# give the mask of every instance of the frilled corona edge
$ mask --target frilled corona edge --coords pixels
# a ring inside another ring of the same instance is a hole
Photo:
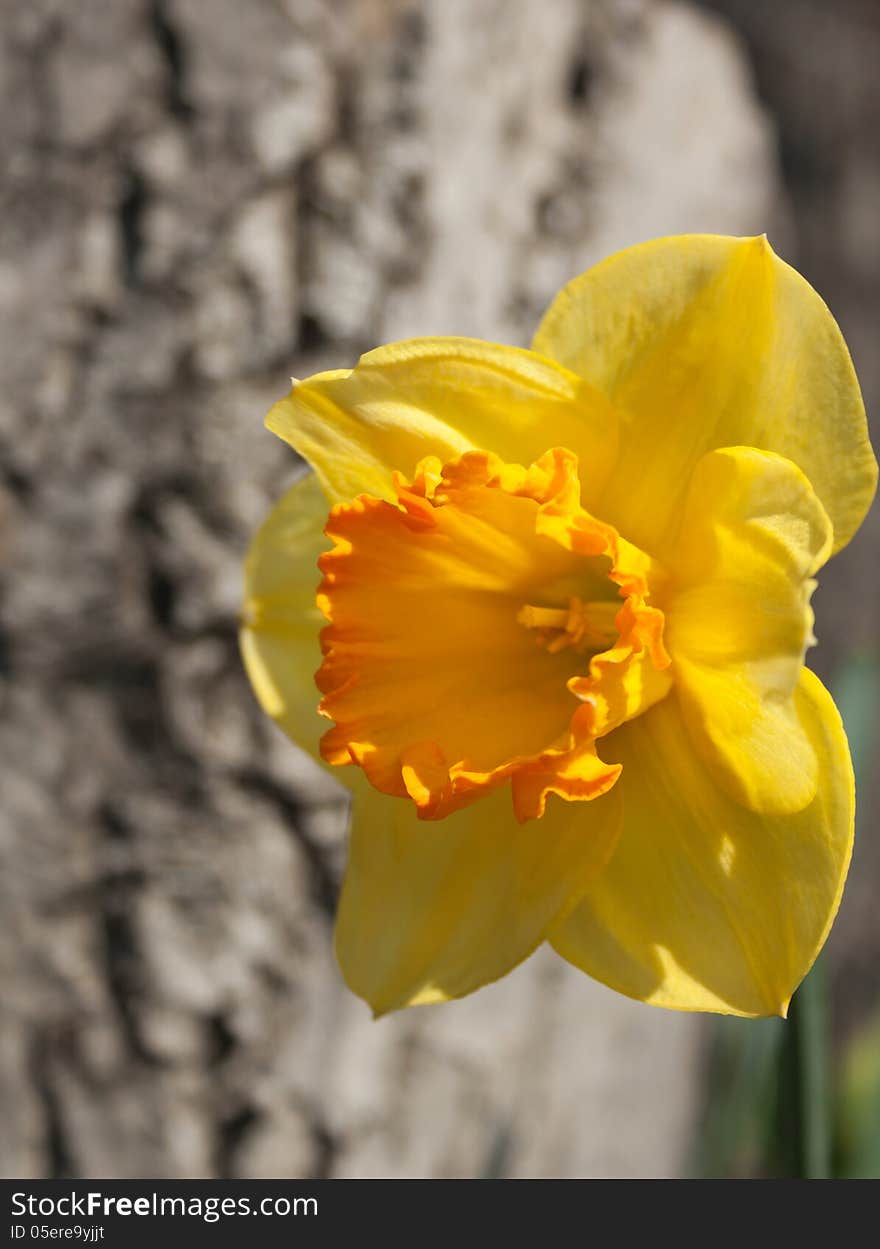
[[[529,467],[506,464],[490,453],[471,452],[443,467],[435,457],[421,461],[411,484],[396,476],[396,504],[366,496],[332,510],[326,531],[336,546],[319,560],[324,576],[317,602],[331,624],[322,633],[324,659],[316,681],[324,695],[319,711],[337,724],[321,741],[322,756],[331,764],[358,763],[377,790],[413,801],[421,818],[441,819],[509,780],[517,820],[541,817],[550,792],[570,800],[599,798],[615,783],[621,767],[601,762],[595,740],[667,693],[669,660],[662,643],[663,612],[648,604],[651,561],[580,507],[577,457],[557,448]]]

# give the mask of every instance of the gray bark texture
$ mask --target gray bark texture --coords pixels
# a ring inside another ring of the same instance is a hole
[[[374,1021],[342,985],[331,954],[332,917],[345,857],[345,806],[335,786],[258,712],[240,665],[236,640],[242,560],[250,536],[295,472],[294,456],[260,425],[291,376],[353,363],[360,351],[405,335],[456,333],[523,344],[561,283],[618,247],[672,231],[768,232],[784,252],[790,217],[777,180],[772,130],[752,91],[743,49],[721,20],[678,4],[601,0],[0,0],[0,570],[3,576],[0,695],[2,970],[0,1175],[217,1176],[673,1175],[683,1170],[699,1092],[700,1025],[620,999],[543,952],[504,981],[463,1002]]]

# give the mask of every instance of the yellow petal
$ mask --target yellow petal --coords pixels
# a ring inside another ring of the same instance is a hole
[[[754,1016],[785,1013],[791,995],[821,950],[838,907],[852,848],[854,796],[852,770],[845,734],[830,696],[813,674],[804,670],[797,698],[800,719],[822,764],[817,793],[808,807],[793,815],[757,815],[725,796],[688,745],[685,727],[673,696],[615,732],[607,741],[604,753],[623,764],[623,773],[613,793],[622,792],[624,825],[614,857],[578,907],[550,936],[557,951],[588,974],[630,997],[667,1007]]]
[[[723,446],[748,445],[781,453],[806,473],[834,525],[834,550],[843,547],[858,527],[873,497],[877,476],[858,385],[844,340],[826,305],[806,281],[773,253],[765,238],[746,239],[695,235],[662,239],[619,252],[569,284],[553,302],[534,339],[533,348],[589,380],[609,398],[621,414],[621,450],[617,466],[601,499],[591,500],[591,507],[635,543],[661,558],[694,466],[706,451]]]
[[[617,451],[616,419],[606,400],[583,380],[552,362],[523,350],[461,338],[413,339],[374,350],[363,356],[355,369],[323,373],[299,383],[268,413],[267,426],[297,450],[315,469],[331,501],[349,501],[361,492],[392,499],[392,469],[411,476],[418,461],[433,454],[444,463],[471,449],[491,450],[506,460],[529,465],[552,445],[565,445],[579,455],[585,502],[604,484]]]
[[[298,745],[319,759],[318,743],[327,723],[318,716],[319,695],[313,678],[322,661],[319,634],[324,621],[314,599],[320,578],[316,560],[331,545],[323,532],[329,506],[316,477],[312,473],[296,482],[279,501],[253,539],[245,564],[245,597],[240,644],[245,667],[260,705]]]
[[[497,791],[437,824],[420,822],[410,802],[381,795],[361,781],[355,792],[349,861],[337,919],[336,952],[346,983],[379,1014],[407,1005],[458,998],[506,974],[538,946],[551,924],[569,912],[607,860],[618,832],[620,808],[613,791],[588,804],[571,804],[551,799],[541,822],[516,823],[506,794]]]
[[[666,643],[673,660],[675,682],[691,740],[721,785],[752,810],[795,811],[807,806],[815,793],[820,765],[806,730],[801,724],[794,701],[806,647],[811,643],[813,615],[808,603],[815,584],[812,578],[831,550],[831,523],[806,478],[790,460],[747,447],[711,451],[697,464],[685,504],[681,531],[671,548],[668,567],[677,587],[666,609]]]

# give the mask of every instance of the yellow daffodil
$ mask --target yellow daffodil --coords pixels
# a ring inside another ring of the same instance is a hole
[[[853,842],[853,777],[846,740],[833,700],[803,663],[814,623],[809,602],[819,567],[852,537],[872,499],[877,477],[858,386],[842,335],[820,297],[760,239],[684,235],[626,249],[570,283],[553,302],[529,351],[458,338],[416,339],[371,351],[351,370],[322,373],[297,384],[266,420],[314,469],[286,494],[258,534],[249,555],[242,649],[259,702],[294,740],[330,765],[353,792],[350,857],[338,914],[336,949],[346,982],[378,1011],[461,996],[507,973],[546,939],[575,966],[626,995],[666,1007],[750,1015],[781,1013],[824,942],[839,903]]]

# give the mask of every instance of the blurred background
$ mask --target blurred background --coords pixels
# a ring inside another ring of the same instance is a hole
[[[371,1022],[367,1008],[344,990],[331,955],[332,917],[345,854],[345,807],[336,788],[258,713],[237,656],[236,621],[247,540],[297,469],[291,452],[262,428],[262,416],[295,375],[352,364],[361,351],[401,336],[458,333],[526,345],[544,307],[564,281],[617,248],[670,232],[761,233],[821,291],[844,329],[872,413],[880,400],[880,5],[874,0],[712,0],[703,4],[633,0],[0,0],[0,898],[3,920],[0,1038],[0,1174],[7,1176],[654,1176],[785,1173],[779,1114],[786,1024],[690,1018],[627,1002],[540,953],[504,981],[463,1002]],[[856,862],[823,964],[830,1002],[826,1071],[837,1174],[880,1174],[879,700],[880,520],[876,507],[855,542],[825,571],[816,600],[820,645],[809,658],[841,702],[856,758],[860,801]]]

